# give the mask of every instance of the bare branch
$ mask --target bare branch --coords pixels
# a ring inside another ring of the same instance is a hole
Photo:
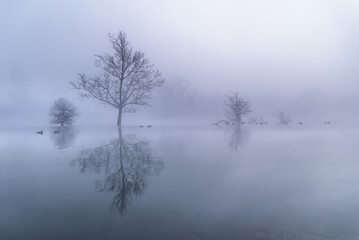
[[[225,103],[226,108],[226,112],[225,113],[229,121],[234,121],[240,123],[243,115],[244,115],[248,114],[252,112],[250,102],[246,100],[242,97],[240,97],[238,92],[234,93],[232,93],[228,94]]]
[[[134,112],[138,106],[148,106],[151,98],[151,92],[155,87],[160,87],[164,84],[164,80],[158,70],[154,69],[154,66],[142,51],[133,51],[130,40],[128,41],[125,33],[120,31],[117,35],[109,34],[109,40],[111,47],[115,51],[111,54],[95,55],[96,59],[95,66],[102,69],[102,74],[89,77],[84,74],[78,74],[77,80],[70,83],[74,89],[78,90],[80,96],[84,98],[94,98],[119,110],[119,114],[118,125],[121,125],[122,112]]]
[[[51,118],[50,123],[56,124],[60,124],[61,126],[66,125],[71,125],[73,122],[75,117],[78,116],[77,108],[76,107],[73,103],[68,100],[64,98],[60,98],[56,100],[55,100],[53,105],[51,106],[49,114]]]

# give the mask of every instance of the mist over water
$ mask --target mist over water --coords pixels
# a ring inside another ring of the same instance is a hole
[[[353,0],[251,1],[216,0],[180,1],[148,0],[114,1],[81,0],[73,1],[13,0],[0,3],[0,239],[24,240],[33,239],[137,239],[247,239],[306,239],[359,239],[359,179],[358,175],[359,133],[359,70],[359,3]]]
[[[134,239],[181,239],[186,238],[209,239],[354,239],[358,237],[357,222],[359,218],[357,213],[358,203],[357,171],[359,167],[356,157],[358,153],[358,130],[323,125],[319,128],[289,126],[281,127],[244,125],[240,129],[230,126],[220,129],[214,126],[202,127],[158,127],[150,128],[126,127],[119,133],[116,127],[78,127],[67,129],[66,136],[71,134],[72,138],[53,138],[51,130],[45,129],[44,135],[33,134],[33,129],[21,130],[1,130],[0,135],[0,194],[1,198],[0,237],[4,239],[37,239],[41,238],[62,239],[113,239],[117,238]]]

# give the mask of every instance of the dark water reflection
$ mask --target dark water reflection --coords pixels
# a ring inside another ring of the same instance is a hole
[[[229,147],[230,148],[233,150],[238,151],[239,148],[241,144],[245,142],[248,138],[249,134],[248,128],[247,130],[244,126],[236,124],[237,125],[235,125],[225,128],[224,129],[227,135],[226,140]]]
[[[282,127],[245,125],[238,128],[231,126],[221,129],[213,127],[183,127],[123,128],[121,132],[115,127],[76,127],[69,131],[68,137],[55,136],[52,129],[44,130],[44,135],[36,135],[36,129],[0,129],[0,239],[203,239],[359,239],[359,130],[350,128],[291,126]]]
[[[56,148],[60,150],[66,149],[71,147],[75,140],[76,136],[76,130],[74,127],[70,126],[63,126],[61,127],[55,127],[51,128],[50,135],[51,133],[52,140]],[[54,133],[55,131],[59,131],[58,133]]]
[[[135,136],[122,136],[122,128],[118,128],[118,139],[114,140],[109,143],[92,149],[82,150],[79,157],[72,162],[72,166],[78,167],[82,173],[92,171],[97,172],[103,175],[103,180],[98,180],[96,184],[96,191],[101,192],[114,192],[114,197],[111,205],[111,209],[117,208],[122,213],[125,211],[130,200],[134,196],[138,196],[142,194],[146,188],[148,183],[148,178],[153,175],[159,175],[160,171],[164,168],[164,162],[157,157],[153,157],[151,151],[148,140],[136,140]]]

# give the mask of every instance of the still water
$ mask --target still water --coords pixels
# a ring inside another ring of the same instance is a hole
[[[218,128],[214,126],[141,128],[137,127],[72,127],[60,129],[60,134],[52,133],[56,128],[46,128],[43,135],[36,134],[36,128],[0,129],[0,239],[68,239],[107,239],[224,239],[359,239],[359,130],[332,126],[248,126]]]

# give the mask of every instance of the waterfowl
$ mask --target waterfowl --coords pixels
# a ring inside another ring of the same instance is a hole
[[[43,134],[43,130],[39,131],[38,130],[37,134],[41,134],[42,135]]]

